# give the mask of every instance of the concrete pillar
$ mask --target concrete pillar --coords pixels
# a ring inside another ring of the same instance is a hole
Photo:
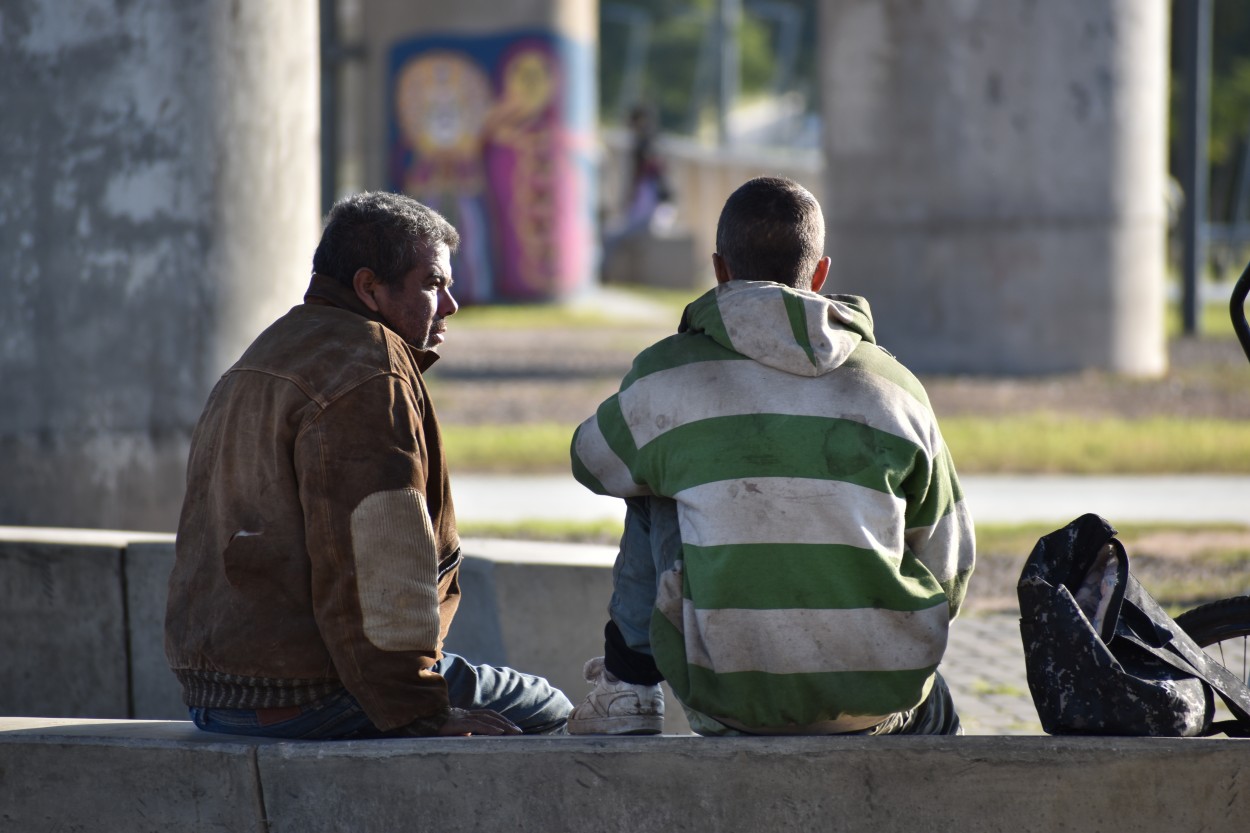
[[[368,186],[407,193],[441,211],[462,233],[462,247],[452,263],[458,298],[465,302],[554,300],[575,294],[590,284],[594,263],[594,213],[595,44],[597,40],[596,0],[518,0],[504,4],[490,0],[363,0],[362,27],[365,48],[366,164]]]
[[[0,110],[5,114],[0,149],[0,293],[0,523],[172,530],[177,522],[190,431],[216,378],[266,324],[301,299],[318,235],[318,101],[317,6],[302,0],[237,0],[231,3],[172,3],[158,0],[7,0],[0,12]]]
[[[1140,376],[1165,371],[1164,282],[1168,2],[1158,0],[831,0],[821,4],[821,40],[828,244],[834,263],[829,287],[870,297],[881,343],[917,371],[1028,374],[1098,368]]]

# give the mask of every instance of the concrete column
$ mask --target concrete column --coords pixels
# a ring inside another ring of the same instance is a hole
[[[7,0],[0,12],[0,109],[5,114],[0,146],[0,292],[0,523],[172,530],[178,518],[189,434],[217,377],[270,320],[300,300],[318,235],[318,101],[317,6],[302,0],[237,0],[231,3],[171,3],[161,0]]]
[[[363,17],[367,185],[409,194],[442,212],[462,233],[462,245],[452,264],[459,298],[464,302],[554,300],[576,294],[590,283],[594,266],[594,213],[595,44],[597,40],[596,0],[518,0],[504,4],[490,0],[363,0]]]
[[[831,0],[821,4],[822,67],[828,244],[834,263],[829,287],[870,297],[881,343],[917,371],[1028,374],[1096,368],[1147,376],[1165,371],[1164,282],[1168,3],[1162,0]]]

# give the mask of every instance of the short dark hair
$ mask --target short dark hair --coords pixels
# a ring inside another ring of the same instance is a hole
[[[331,277],[349,287],[359,268],[370,268],[382,284],[391,284],[416,267],[418,256],[425,247],[442,241],[454,252],[459,244],[459,235],[453,226],[437,212],[407,196],[385,192],[366,192],[343,198],[332,207],[326,218],[321,239],[313,258],[313,271]]]
[[[801,185],[789,179],[777,177],[759,177],[744,183],[727,199],[719,219],[716,237],[716,247],[734,279],[770,281],[801,289],[809,289],[811,278],[823,253],[825,232],[823,213],[815,197]]]

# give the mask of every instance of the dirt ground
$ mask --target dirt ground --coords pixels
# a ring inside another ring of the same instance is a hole
[[[521,422],[581,422],[605,398],[614,393],[637,351],[672,332],[672,324],[615,328],[599,332],[587,329],[493,330],[474,328],[456,331],[454,318],[449,323],[450,339],[430,374],[441,419],[455,424],[491,424]],[[939,417],[1047,412],[1085,417],[1099,416],[1212,418],[1250,421],[1250,365],[1233,339],[1178,339],[1171,344],[1168,374],[1159,379],[1129,379],[1098,372],[1027,378],[957,376],[922,378]]]
[[[1153,532],[1138,536],[1123,536],[1132,572],[1141,584],[1165,606],[1181,610],[1233,595],[1250,594],[1250,529],[1204,529]],[[980,552],[965,606],[968,613],[1017,612],[1016,584],[1031,547],[1022,544],[1018,552]]]

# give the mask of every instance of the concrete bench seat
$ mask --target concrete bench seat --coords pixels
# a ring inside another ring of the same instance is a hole
[[[203,831],[453,831],[722,831],[823,830],[916,833],[920,831],[1172,831],[1241,829],[1250,809],[1250,794],[1240,778],[1248,747],[1238,740],[1014,737],[760,738],[709,739],[690,736],[602,738],[553,737],[426,739],[342,742],[279,741],[207,734],[182,721],[119,721],[64,718],[0,718],[0,830]]]
[[[10,637],[0,644],[0,715],[184,720],[187,715],[179,686],[164,660],[163,627],[168,576],[174,560],[174,536],[147,533],[0,527],[0,632]],[[584,661],[601,653],[615,547],[492,539],[465,539],[461,583],[464,595],[445,648],[481,663],[507,665],[543,676],[577,702],[588,688],[581,674]],[[957,619],[943,668],[968,734],[1038,734],[1041,730],[1028,697],[1016,623],[1012,616]],[[665,732],[675,734],[690,730],[681,709],[671,706],[666,713]]]

